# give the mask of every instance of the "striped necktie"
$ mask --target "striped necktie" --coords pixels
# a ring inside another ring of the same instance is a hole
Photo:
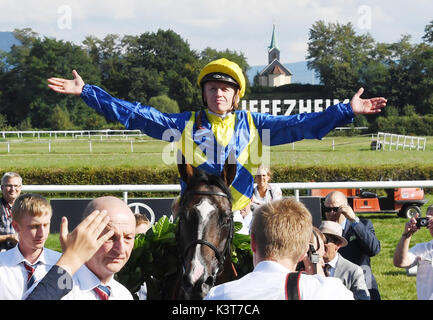
[[[39,261],[32,265],[24,261],[23,264],[27,272],[27,276],[26,287],[27,289],[31,287],[34,284],[35,280],[34,272],[35,272],[37,265],[41,262]]]
[[[96,294],[100,301],[101,300],[108,300],[110,296],[111,292],[111,290],[109,286],[98,285],[97,287],[93,288],[93,290]]]

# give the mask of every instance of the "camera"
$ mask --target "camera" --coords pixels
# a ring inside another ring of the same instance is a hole
[[[320,257],[318,253],[316,251],[313,244],[309,244],[309,249],[307,255],[308,253],[308,258],[311,262],[313,265],[314,273],[318,272],[317,271],[316,266],[320,261]],[[301,261],[297,264],[296,269],[296,271],[305,271],[305,266],[303,261]]]
[[[427,227],[428,225],[429,219],[426,217],[422,217],[424,218],[416,218],[416,226],[419,227]]]
[[[319,263],[320,259],[320,257],[318,253],[316,251],[313,245],[311,244],[309,244],[308,256],[310,261],[314,264],[315,264]]]

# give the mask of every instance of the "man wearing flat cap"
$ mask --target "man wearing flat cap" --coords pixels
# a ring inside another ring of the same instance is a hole
[[[340,248],[345,247],[348,243],[346,239],[342,237],[342,228],[340,224],[332,221],[323,221],[320,227],[320,231],[326,236],[325,249],[325,253],[323,257],[325,264],[325,273],[329,276],[339,278],[348,289],[352,291],[355,299],[358,300],[370,300],[370,296],[367,287],[363,271],[360,266],[357,265],[342,257],[338,252]]]

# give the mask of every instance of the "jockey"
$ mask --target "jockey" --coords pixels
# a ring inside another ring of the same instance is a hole
[[[349,104],[338,103],[321,112],[288,116],[276,116],[242,110],[237,110],[240,99],[244,96],[246,83],[242,70],[237,64],[229,60],[222,58],[209,63],[200,72],[197,83],[202,90],[203,108],[197,112],[190,111],[174,114],[163,113],[150,106],[143,105],[138,102],[133,103],[113,97],[97,86],[86,84],[74,69],[73,73],[74,79],[50,78],[48,82],[51,89],[60,93],[80,95],[87,104],[110,120],[122,122],[127,129],[137,129],[154,138],[177,143],[177,147],[186,162],[209,173],[220,175],[227,160],[237,164],[237,174],[230,187],[233,200],[233,211],[242,209],[249,204],[254,188],[254,177],[259,166],[270,161],[269,146],[285,144],[304,139],[320,139],[337,126],[342,126],[352,122],[355,114],[372,114],[380,112],[386,104],[386,98],[361,99],[362,88],[354,95]],[[182,191],[185,187],[185,183],[181,181]]]

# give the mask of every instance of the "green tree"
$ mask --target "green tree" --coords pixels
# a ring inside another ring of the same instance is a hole
[[[401,109],[408,104],[416,105],[417,112],[424,114],[432,112],[431,105],[428,101],[432,97],[433,77],[433,48],[424,43],[414,45],[410,43],[411,37],[405,34],[399,42],[395,43],[390,46],[393,52],[393,59],[389,60],[390,84],[390,97],[391,103],[396,105]]]
[[[369,125],[369,123],[365,115],[359,114],[361,115],[356,115],[353,122],[353,126],[356,127],[368,127]]]
[[[53,130],[71,130],[75,129],[75,128],[70,118],[70,115],[68,110],[59,106],[55,106],[51,112],[50,115],[50,128]]]
[[[322,21],[318,21],[311,27],[308,48],[308,66],[320,74],[321,80],[328,92],[335,97],[343,97],[350,96],[360,85],[365,88],[364,96],[384,96],[388,98],[388,104],[395,106],[399,114],[403,113],[404,106],[409,104],[415,106],[417,112],[422,114],[433,113],[433,48],[430,41],[433,28],[433,20],[425,29],[424,43],[412,44],[411,35],[402,35],[399,41],[392,43],[375,43],[370,35],[356,35],[351,24],[344,25],[331,23],[326,24]],[[371,121],[378,116],[370,116]]]
[[[372,96],[383,96],[390,97],[389,91],[391,82],[389,69],[392,58],[392,52],[390,49],[390,45],[385,43],[377,43],[374,48],[370,52],[370,57],[364,66],[360,69],[360,81],[362,86],[366,89],[366,93]]]
[[[384,113],[385,117],[389,118],[390,117],[398,117],[399,115],[399,110],[398,108],[394,106],[389,105],[384,109]]]
[[[146,96],[146,100],[153,96],[166,95],[178,102],[181,110],[186,110],[198,104],[198,90],[195,85],[199,70],[198,57],[197,53],[191,49],[188,43],[172,30],[159,30],[155,33],[144,33],[137,37],[129,36],[123,39],[122,43],[125,45],[125,51],[126,68],[133,73],[138,75],[134,80],[129,83],[130,92],[135,96],[139,92]],[[130,95],[129,99],[134,98]]]
[[[416,66],[417,75],[416,73],[414,77],[419,84],[418,89],[414,94],[413,100],[414,98],[413,104],[417,103],[417,112],[424,114],[433,114],[433,41],[431,46],[423,43],[417,45],[415,52],[413,62]]]
[[[352,24],[329,23],[327,24],[323,21],[318,21],[312,27],[309,32],[308,53],[307,57],[308,61],[308,67],[315,70],[319,74],[321,81],[330,93],[332,95],[336,97],[344,97],[353,95],[353,93],[360,85],[361,70],[368,63],[374,44],[374,40],[369,34],[365,35],[356,35]]]
[[[181,110],[194,109],[199,103],[199,91],[195,84],[199,69],[198,54],[191,49],[188,43],[172,30],[159,30],[155,33],[144,33],[138,36],[127,35],[120,39],[118,35],[109,35],[102,40],[89,36],[83,43],[87,51],[91,55],[92,59],[101,69],[102,85],[111,93],[120,98],[131,101],[145,101],[155,96],[166,95],[178,102]]]
[[[19,123],[17,127],[19,131],[20,130],[23,131],[27,131],[35,129],[36,128],[32,127],[32,122],[30,117],[27,117]]]
[[[9,70],[0,76],[0,83],[3,90],[0,100],[0,112],[6,114],[11,125],[18,125],[25,119],[29,119],[31,127],[44,128],[50,128],[50,115],[54,105],[60,105],[69,111],[73,120],[72,112],[77,104],[84,104],[82,100],[70,96],[57,94],[48,89],[46,80],[48,76],[70,77],[72,68],[78,70],[86,81],[96,84],[100,84],[100,71],[92,62],[87,52],[80,47],[71,43],[48,38],[41,39],[37,37],[28,29],[16,32],[22,45],[12,47],[11,52],[6,56]],[[77,127],[81,127],[82,123],[74,123]],[[89,108],[89,112],[95,112]]]
[[[427,43],[433,44],[433,20],[425,27],[424,31],[425,33],[422,38]]]
[[[403,107],[403,115],[406,116],[415,116],[416,114],[416,107],[414,105],[410,105],[408,104]]]
[[[6,130],[8,127],[8,123],[6,115],[2,114],[0,114],[0,129],[2,130]]]
[[[243,71],[244,73],[249,69],[249,65],[245,56],[242,52],[238,52],[227,49],[223,51],[218,51],[218,50],[207,47],[200,53],[201,61],[201,67],[212,61],[217,59],[224,58],[228,59],[237,63]]]
[[[176,101],[170,98],[166,95],[162,95],[162,96],[153,97],[149,100],[148,104],[154,107],[160,111],[164,113],[179,113],[180,111],[178,104]]]
[[[83,122],[83,128],[90,130],[95,130],[111,128],[115,129],[112,125],[108,125],[107,121],[106,121],[105,117],[102,116],[96,113],[90,113],[82,120]]]

